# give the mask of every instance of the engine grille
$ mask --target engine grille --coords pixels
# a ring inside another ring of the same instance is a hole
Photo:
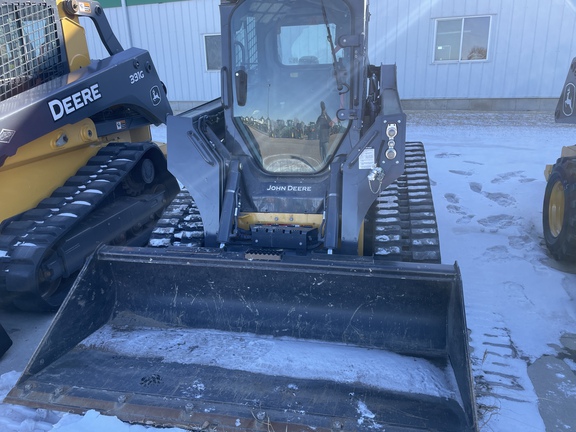
[[[0,3],[0,101],[7,99],[15,95],[68,72],[68,66],[63,53],[63,47],[60,41],[60,34],[55,1],[37,3],[23,2]]]

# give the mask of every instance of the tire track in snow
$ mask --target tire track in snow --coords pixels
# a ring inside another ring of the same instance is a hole
[[[543,421],[537,414],[530,418],[525,418],[516,414],[527,412],[522,406],[530,403],[536,407],[528,412],[537,413],[538,399],[527,373],[527,366],[529,359],[520,352],[511,339],[511,334],[502,316],[481,303],[467,305],[467,312],[469,327],[474,329],[470,332],[471,358],[477,406],[479,418],[480,431],[491,431],[493,426],[499,425],[504,427],[496,430],[518,430],[519,424],[526,424],[526,430],[543,430],[537,426]]]

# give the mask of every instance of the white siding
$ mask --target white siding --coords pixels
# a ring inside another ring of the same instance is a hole
[[[204,34],[220,34],[220,24],[217,0],[194,0],[150,5],[132,6],[127,8],[131,33],[132,45],[149,51],[160,76],[168,91],[168,96],[171,101],[207,101],[220,96],[220,73],[206,70]],[[105,12],[117,37],[125,48],[130,46],[123,10],[119,8],[106,8]],[[96,31],[88,31],[90,53],[93,58],[101,58],[106,56],[106,52],[101,45]]]
[[[554,98],[558,97],[572,58],[576,55],[576,8],[572,0],[450,0],[398,0],[396,1],[371,1],[372,18],[369,40],[371,62],[394,63],[398,65],[399,90],[404,99],[452,98]],[[463,17],[488,14],[492,19],[488,59],[484,61],[455,63],[433,63],[435,20],[439,18]]]
[[[372,0],[370,7],[372,13],[369,38],[369,55],[372,63],[397,63],[399,89],[403,99],[477,98],[558,98],[572,57],[576,56],[576,3],[572,0]],[[219,34],[218,0],[192,0],[167,3],[127,7],[132,45],[149,50],[160,74],[168,89],[170,101],[202,101],[218,97],[220,93],[220,73],[206,71],[204,34]],[[453,63],[433,63],[435,19],[487,15],[492,16],[488,58],[484,61]],[[117,36],[125,47],[130,46],[130,38],[122,8],[107,8],[105,11]],[[104,56],[104,51],[96,43],[97,36],[94,31],[89,31],[90,48],[95,57]]]

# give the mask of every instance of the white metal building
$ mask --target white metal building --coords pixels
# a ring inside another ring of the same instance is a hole
[[[576,56],[576,0],[370,0],[371,21],[369,37],[371,63],[396,63],[398,68],[398,86],[406,108],[451,109],[552,110],[559,96],[572,58]],[[157,0],[102,0],[102,4],[116,34],[124,47],[135,46],[149,50],[160,74],[168,89],[168,95],[175,109],[182,109],[194,103],[210,100],[220,95],[219,52],[219,0],[193,0],[150,3]],[[106,56],[94,31],[88,29],[92,57]]]

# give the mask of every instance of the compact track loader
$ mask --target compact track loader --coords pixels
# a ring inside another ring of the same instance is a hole
[[[457,266],[441,264],[436,221],[423,145],[406,142],[406,119],[398,97],[395,65],[370,65],[366,53],[368,5],[362,0],[223,0],[220,6],[222,35],[222,98],[168,119],[168,165],[185,188],[165,210],[145,247],[101,246],[88,262],[15,388],[7,395],[6,402],[78,412],[92,408],[127,421],[200,430],[326,431],[330,430],[443,431],[473,431],[477,428],[460,272]]]
[[[163,87],[148,52],[133,48],[124,50],[113,34],[98,2],[69,0],[21,2],[9,0],[0,4],[0,301],[27,310],[55,310],[61,303],[85,260],[101,242],[140,245],[146,244],[151,229],[165,206],[179,190],[177,182],[167,171],[165,158],[158,146],[151,142],[149,125],[164,123],[167,115],[172,113]],[[106,59],[90,61],[84,30],[79,23],[79,15],[92,19],[109,54]]]
[[[563,147],[560,157],[554,165],[548,165],[545,171],[545,175],[547,182],[543,206],[543,231],[546,244],[551,254],[558,260],[575,262],[576,258],[576,145]],[[561,123],[576,124],[576,58],[573,58],[555,113],[556,122]]]

